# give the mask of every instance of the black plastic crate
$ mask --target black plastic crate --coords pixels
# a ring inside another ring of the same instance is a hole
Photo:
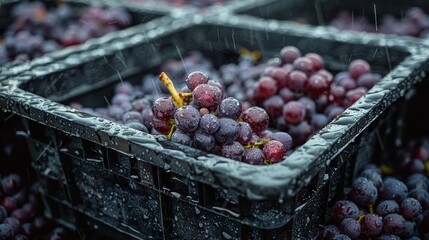
[[[140,6],[138,7],[132,4],[112,2],[96,0],[88,1],[66,0],[64,1],[60,1],[61,4],[67,4],[71,7],[77,9],[88,6],[99,6],[105,8],[120,7],[126,10],[131,16],[130,27],[107,34],[98,38],[92,38],[82,44],[61,49],[61,50],[43,55],[32,60],[23,63],[18,61],[12,62],[1,68],[0,81],[8,77],[18,74],[24,70],[30,68],[31,65],[38,66],[42,65],[63,59],[77,53],[84,52],[90,50],[98,49],[100,45],[110,41],[120,36],[124,37],[131,32],[135,32],[137,28],[140,28],[142,24],[148,24],[154,27],[161,25],[169,24],[170,18],[185,15],[189,12],[184,9],[174,9],[174,11],[165,7],[153,6]],[[12,23],[12,16],[11,9],[19,3],[25,2],[23,1],[11,0],[7,0],[0,3],[0,33],[4,32],[6,27]],[[59,1],[48,0],[46,1],[42,1],[48,9],[58,6]]]
[[[355,18],[362,16],[366,17],[369,23],[375,25],[379,25],[380,18],[385,14],[389,14],[401,19],[411,7],[419,7],[429,14],[429,2],[417,0],[406,1],[398,0],[392,0],[378,1],[374,0],[352,1],[347,2],[335,0],[305,0],[293,1],[271,0],[255,0],[248,2],[244,1],[236,2],[225,8],[219,7],[215,10],[218,13],[228,12],[229,11],[235,14],[252,16],[260,18],[267,19],[297,22],[293,24],[302,23],[312,25],[327,25],[335,18],[340,11],[344,10],[352,13]],[[378,24],[375,24],[376,18]]]
[[[83,209],[83,216],[102,218],[104,222],[130,235],[144,239],[148,237],[174,239],[189,238],[264,239],[301,238],[324,219],[326,202],[335,197],[344,177],[351,176],[350,169],[341,163],[358,155],[357,150],[370,130],[365,130],[385,110],[417,82],[422,80],[428,69],[426,47],[409,41],[358,35],[339,36],[322,28],[288,28],[275,23],[231,16],[227,19],[196,18],[194,23],[185,19],[171,29],[161,27],[138,33],[129,38],[118,38],[104,46],[103,55],[96,52],[82,53],[52,64],[33,68],[0,85],[0,106],[3,111],[16,113],[27,126],[28,140],[33,157],[42,156],[34,165],[46,183],[42,186],[45,194],[76,210]],[[227,159],[173,143],[73,109],[56,102],[64,102],[80,96],[84,98],[112,88],[115,83],[134,75],[152,70],[164,60],[197,49],[210,56],[216,65],[234,60],[234,53],[241,47],[261,50],[264,57],[274,56],[284,45],[295,45],[305,53],[316,52],[326,59],[328,70],[337,71],[345,68],[350,60],[360,58],[368,60],[375,71],[385,75],[382,81],[370,90],[367,95],[352,106],[281,163],[268,166],[253,166]],[[118,52],[126,56],[123,63],[115,58]]]

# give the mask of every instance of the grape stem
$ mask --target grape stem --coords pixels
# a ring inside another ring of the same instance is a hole
[[[359,215],[359,216],[357,220],[357,222],[359,222],[360,223],[365,216],[366,215],[363,214]]]
[[[270,141],[270,138],[262,138],[261,141],[257,142],[256,142],[253,144],[248,144],[244,146],[244,149],[247,150],[251,148],[257,147],[261,147],[262,146],[269,141]]]
[[[394,172],[394,170],[390,167],[385,164],[382,164],[379,166],[381,171],[384,175],[392,175]]]
[[[181,98],[180,94],[176,89],[173,82],[172,81],[166,74],[165,72],[162,72],[159,77],[159,80],[166,86],[170,93],[172,97],[173,101],[176,105],[179,108],[185,105],[183,98]]]
[[[173,132],[174,132],[176,126],[174,125],[176,124],[173,124],[168,134],[167,135],[167,139],[170,140],[171,140]]]
[[[247,150],[254,147],[258,147],[263,146],[264,142],[262,141],[258,142],[257,142],[253,144],[249,144],[245,146],[244,147],[245,150]]]
[[[245,48],[241,48],[240,47],[239,52],[240,57],[245,58],[249,58],[253,61],[256,61],[260,59],[261,58],[261,54],[260,51],[251,51]]]
[[[270,165],[273,163],[269,160],[265,159],[264,161],[264,165]]]
[[[191,97],[192,96],[192,92],[187,93],[181,92],[178,93],[181,98]]]

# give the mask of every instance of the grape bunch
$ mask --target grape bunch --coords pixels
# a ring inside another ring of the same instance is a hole
[[[29,60],[50,52],[54,52],[62,48],[83,43],[89,39],[99,37],[107,33],[122,29],[130,26],[131,17],[130,14],[121,8],[104,9],[99,7],[72,8],[66,4],[59,4],[57,8],[47,9],[43,2],[19,2],[11,11],[13,22],[6,29],[3,35],[3,43],[0,43],[0,66],[14,60]]]
[[[91,108],[76,102],[69,104],[74,108],[80,110],[89,114],[101,117],[124,124],[132,128],[153,134],[161,134],[153,129],[150,123],[153,117],[151,103],[159,97],[163,97],[168,95],[168,91],[155,75],[149,73],[142,76],[140,84],[131,84],[131,82],[122,82],[116,85],[113,92],[113,96],[109,101],[104,96],[108,106],[104,107]],[[161,65],[159,70],[167,72],[176,79],[185,79],[187,75],[186,71],[192,71],[201,69],[210,74],[215,79],[220,79],[219,75],[213,66],[212,62],[197,51],[191,51],[182,60],[168,59]],[[179,87],[179,89],[187,87],[184,80],[175,82]],[[137,116],[139,112],[142,116]],[[139,79],[132,79],[134,81]]]
[[[324,69],[324,59],[316,53],[309,53],[303,56],[298,48],[287,46],[280,51],[280,57],[269,60],[256,83],[247,92],[247,98],[254,104],[263,107],[273,119],[272,123],[275,128],[289,133],[294,139],[295,146],[303,145],[308,138],[364,95],[371,87],[382,78],[379,74],[372,73],[369,64],[363,60],[354,60],[350,64],[347,72],[341,72],[335,75]]]
[[[335,19],[330,22],[330,25],[342,30],[364,31],[366,32],[404,35],[416,37],[427,37],[429,32],[429,16],[421,8],[413,7],[406,12],[405,16],[401,20],[392,15],[386,14],[382,16],[380,22],[376,26],[368,20],[365,16],[353,17],[351,13],[344,11],[339,12]]]
[[[29,188],[26,187],[21,177],[15,174],[11,174],[1,179],[0,190],[0,240],[11,240],[9,239],[19,240],[34,239],[40,237],[44,237],[44,239],[55,240],[78,239],[75,235],[69,231],[61,227],[57,227],[45,218],[43,216],[43,208],[40,194],[37,189],[38,185],[36,183]]]
[[[204,72],[196,71],[189,74],[185,81],[187,87],[180,92],[177,91],[171,79],[162,71],[159,78],[169,91],[172,97],[161,97],[154,101],[152,108],[153,116],[152,127],[160,133],[167,135],[167,139],[174,142],[190,146],[236,160],[256,165],[275,163],[281,161],[292,145],[292,139],[287,133],[281,132],[273,133],[267,129],[269,122],[269,117],[266,111],[259,107],[244,106],[236,99],[232,97],[224,98],[224,88],[218,81],[210,80]]]
[[[407,151],[408,154],[398,154],[402,161],[389,161],[390,166],[383,164],[379,167],[369,163],[355,180],[348,195],[347,199],[337,201],[332,208],[332,224],[324,227],[320,234],[321,239],[338,239],[338,235],[345,235],[344,239],[366,239],[370,238],[385,239],[429,239],[429,179],[426,175],[428,172],[426,167],[418,168],[411,167],[419,164],[410,162],[406,156],[412,156],[415,161],[427,162],[429,150],[428,139],[421,141],[413,141],[408,149],[403,149],[399,152]]]

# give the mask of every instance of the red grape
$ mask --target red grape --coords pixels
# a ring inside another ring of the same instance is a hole
[[[257,87],[259,96],[262,98],[268,98],[276,94],[277,90],[278,90],[276,81],[273,78],[269,77],[262,77],[257,83]]]
[[[295,70],[291,72],[290,72],[288,80],[288,87],[293,91],[299,92],[303,92],[305,91],[305,87],[307,83],[308,79],[307,75],[304,72]]]
[[[198,106],[206,108],[210,110],[215,109],[219,104],[222,99],[222,94],[221,90],[217,87],[207,84],[201,84],[196,87],[192,93],[193,95],[193,99]]]
[[[303,104],[297,101],[290,101],[283,106],[283,116],[287,123],[293,124],[295,125],[300,123],[304,120],[306,112],[305,107]]]
[[[157,119],[165,121],[173,117],[177,108],[176,107],[171,98],[170,98],[162,97],[164,98],[159,98],[153,103],[152,110],[153,114]]]
[[[207,84],[208,82],[208,78],[206,74],[200,71],[196,71],[191,73],[190,73],[186,79],[185,82],[188,88],[192,91],[199,85],[202,84]]]
[[[275,163],[281,161],[284,156],[286,152],[286,149],[284,145],[280,142],[276,140],[272,140],[270,141],[264,145],[263,152],[266,160],[268,160],[273,163]]]
[[[280,53],[282,60],[286,63],[293,63],[295,60],[296,59],[301,56],[301,54],[300,50],[295,47],[291,46],[287,46],[282,49]]]
[[[371,69],[369,65],[366,61],[358,59],[359,60],[355,60],[350,63],[349,68],[350,75],[353,79],[357,80],[362,74],[368,73],[372,70]]]
[[[249,108],[243,112],[243,120],[249,124],[252,129],[254,133],[259,133],[263,131],[268,127],[269,123],[269,118],[267,112],[263,109],[259,107],[252,107],[250,108]]]

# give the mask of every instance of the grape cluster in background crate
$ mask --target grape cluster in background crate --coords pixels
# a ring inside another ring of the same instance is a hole
[[[395,16],[387,14],[381,16],[377,19],[377,23],[372,23],[366,16],[354,16],[354,12],[343,11],[338,13],[337,17],[330,22],[329,25],[342,30],[365,31],[365,32],[389,34],[393,34],[401,36],[408,36],[424,38],[429,37],[429,15],[425,11],[417,7],[407,9],[405,16],[402,18],[396,18]]]
[[[378,34],[392,34],[392,36],[408,36],[416,38],[427,38],[427,34],[429,29],[429,6],[427,2],[417,0],[405,2],[398,0],[392,0],[381,2],[377,2],[370,0],[365,0],[358,3],[345,3],[333,0],[315,0],[293,1],[287,2],[276,0],[271,0],[264,3],[262,2],[254,6],[243,3],[238,3],[232,11],[237,14],[249,15],[267,19],[273,19],[280,20],[285,22],[289,21],[297,24],[310,25],[323,25],[336,28],[342,30],[351,30],[355,32],[368,32]],[[226,11],[228,8],[224,8],[219,11]]]
[[[11,16],[13,20],[6,28],[2,35],[3,43],[0,43],[0,65],[16,60],[26,61],[40,56],[44,54],[57,51],[62,48],[83,43],[89,39],[99,37],[108,33],[129,27],[132,21],[131,16],[127,11],[121,8],[104,9],[100,7],[87,7],[79,8],[70,6],[66,3],[61,4],[54,8],[48,9],[43,2],[23,2],[16,5],[11,9]]]

